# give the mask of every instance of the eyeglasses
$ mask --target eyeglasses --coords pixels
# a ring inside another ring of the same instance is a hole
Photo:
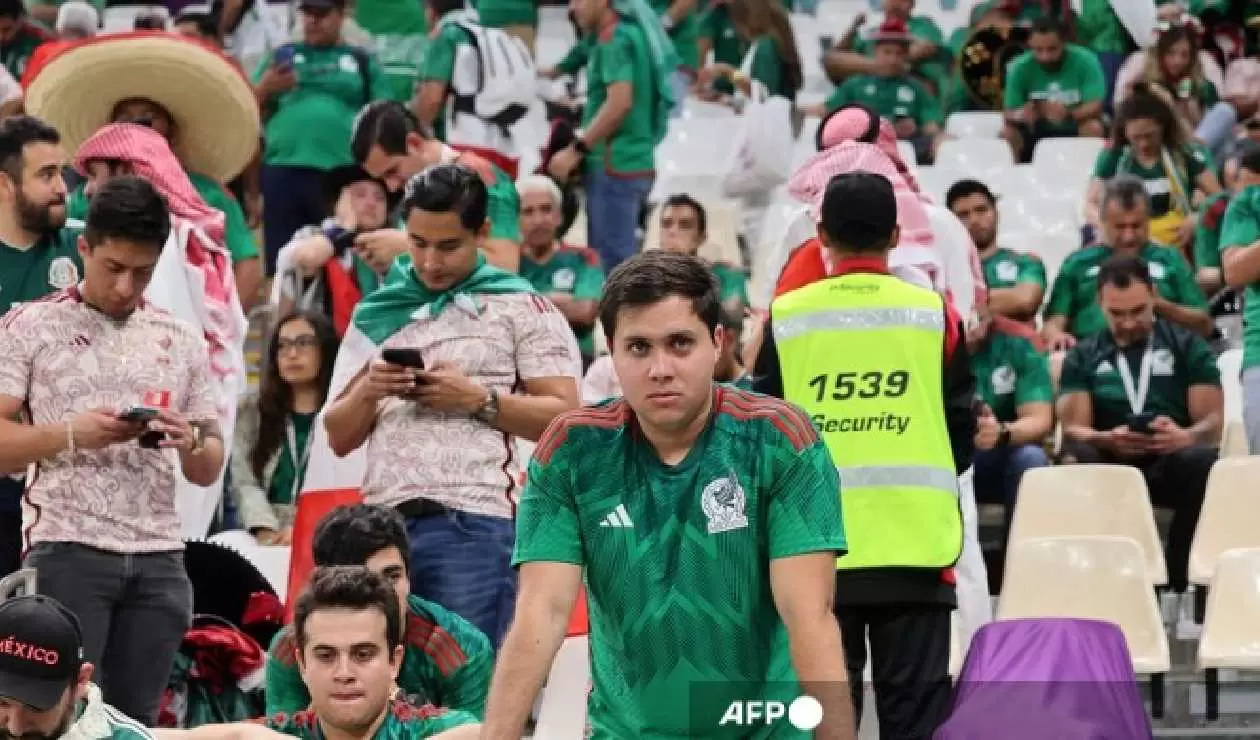
[[[278,353],[281,354],[289,350],[305,351],[319,346],[319,340],[313,335],[302,335],[292,338],[278,338],[277,343]]]

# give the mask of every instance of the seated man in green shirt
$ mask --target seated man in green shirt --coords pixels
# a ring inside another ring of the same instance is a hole
[[[516,183],[521,205],[520,219],[523,236],[520,275],[531,283],[539,294],[547,296],[567,319],[577,339],[584,369],[589,367],[595,356],[594,329],[604,282],[604,273],[597,253],[586,247],[571,246],[561,243],[557,234],[562,216],[562,194],[555,182],[545,175],[530,175]]]
[[[889,19],[872,36],[875,60],[886,72],[848,77],[826,100],[820,115],[850,103],[861,103],[873,109],[882,117],[892,122],[899,139],[912,142],[918,162],[929,163],[933,156],[936,138],[941,132],[942,116],[937,96],[929,92],[923,84],[909,74],[909,63],[912,37],[901,22]]]
[[[1116,177],[1107,184],[1102,197],[1101,213],[1103,244],[1074,252],[1063,263],[1053,285],[1044,313],[1043,335],[1048,348],[1053,351],[1070,349],[1075,343],[1105,328],[1106,319],[1098,303],[1097,280],[1101,264],[1115,254],[1141,257],[1148,266],[1155,291],[1154,309],[1161,318],[1184,327],[1205,338],[1212,335],[1214,328],[1205,296],[1195,281],[1189,266],[1177,250],[1151,243],[1149,239],[1149,196],[1141,180],[1128,175]]]
[[[676,194],[668,197],[660,206],[660,246],[662,250],[695,256],[707,239],[707,213],[703,205],[687,194]],[[747,274],[738,267],[720,262],[708,262],[719,283],[719,297],[724,311],[741,318],[749,302],[747,291]]]
[[[1071,136],[1101,137],[1105,134],[1101,119],[1106,89],[1102,69],[1094,52],[1090,49],[1066,42],[1061,23],[1055,17],[1044,17],[1033,23],[1028,42],[1029,50],[1009,63],[1004,84],[1003,103],[1007,122],[1003,134],[1010,144],[1017,162],[1028,161],[1036,142],[1043,138]]]
[[[1216,460],[1223,418],[1223,396],[1217,363],[1207,342],[1184,328],[1158,317],[1156,289],[1147,265],[1139,256],[1115,255],[1102,264],[1097,278],[1099,299],[1107,326],[1076,345],[1066,357],[1061,377],[1058,410],[1063,429],[1065,462],[1125,464],[1142,471],[1153,505],[1175,509],[1166,549],[1169,584],[1175,593],[1186,591],[1189,552],[1211,468]]]
[[[976,180],[964,179],[951,186],[946,195],[946,205],[959,219],[967,229],[980,257],[986,284],[989,290],[989,308],[994,314],[1032,325],[1045,293],[1047,282],[1044,264],[1036,255],[998,247],[998,215],[995,197],[986,185]]]
[[[315,566],[362,566],[380,577],[406,608],[395,634],[400,635],[400,660],[395,667],[399,696],[417,707],[430,704],[460,711],[479,718],[483,713],[493,667],[493,651],[487,637],[465,620],[438,605],[409,594],[408,537],[403,517],[391,508],[362,504],[333,510],[316,526],[312,547]],[[311,704],[312,695],[304,676],[300,629],[284,628],[273,641],[267,658],[265,691],[267,715],[297,713]]]
[[[404,626],[397,597],[386,578],[362,566],[319,567],[297,602],[292,629],[300,678],[309,694],[309,702],[284,712],[272,712],[259,723],[204,725],[191,730],[154,730],[158,740],[283,740],[287,737],[314,740],[333,738],[340,740],[476,740],[482,730],[470,713],[428,705],[416,706],[396,697],[395,680],[407,655],[399,637]]]

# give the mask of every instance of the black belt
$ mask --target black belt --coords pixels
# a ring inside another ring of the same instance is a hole
[[[421,498],[417,498],[403,502],[394,507],[402,515],[407,518],[421,518],[445,514],[454,510],[449,507],[433,501]]]

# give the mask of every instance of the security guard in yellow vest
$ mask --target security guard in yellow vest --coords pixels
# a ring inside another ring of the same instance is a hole
[[[960,555],[963,535],[956,476],[970,466],[976,422],[972,407],[975,392],[960,321],[941,296],[889,274],[886,253],[899,239],[895,193],[887,178],[867,172],[838,174],[828,185],[821,205],[818,234],[835,267],[827,278],[776,297],[755,371],[754,389],[789,400],[807,410],[837,465],[843,489],[842,506],[850,548],[838,561],[835,613],[840,623],[857,716],[861,716],[862,680],[869,636],[881,739],[929,738],[946,715],[950,693],[948,669],[952,609],[956,606],[952,566]]]

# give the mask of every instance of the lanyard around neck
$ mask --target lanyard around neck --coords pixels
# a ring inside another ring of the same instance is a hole
[[[1130,408],[1133,414],[1142,414],[1148,393],[1153,364],[1152,340],[1148,339],[1141,359],[1138,379],[1135,387],[1133,376],[1126,355],[1122,349],[1117,350],[1117,367]]]

